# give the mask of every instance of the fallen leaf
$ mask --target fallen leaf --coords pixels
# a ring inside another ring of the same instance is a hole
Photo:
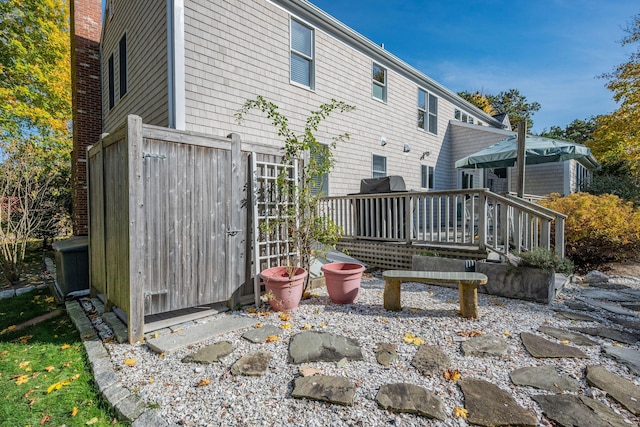
[[[383,317],[384,318],[380,318],[380,322],[382,323],[386,323],[385,324],[389,322],[389,320],[388,319]]]
[[[65,344],[60,347],[61,350],[65,350],[71,348],[71,345],[67,344]]]
[[[50,296],[45,298],[45,302],[50,303],[54,302],[55,300],[56,299],[52,296]]]
[[[504,331],[503,335],[508,336],[512,335],[511,334],[511,332],[509,331]]]
[[[1,331],[0,330],[0,335],[4,334],[11,331],[15,329],[15,325],[12,325],[8,327]]]
[[[25,335],[27,336],[23,336],[17,339],[20,344],[26,344],[32,337],[32,335]]]
[[[40,420],[40,424],[43,425],[51,420],[50,416],[46,416],[44,417]]]
[[[327,323],[325,322],[320,323],[318,326],[321,327],[326,327],[327,325]]]
[[[84,337],[85,339],[89,339],[94,337],[96,335],[92,333],[88,333],[90,334],[86,334]]]
[[[97,417],[95,417],[91,419],[84,424],[86,425],[92,425],[98,422],[99,421]]]
[[[259,329],[260,328],[264,327],[263,326],[263,324],[261,323],[259,323],[254,326],[254,327]]]
[[[7,350],[5,350],[0,353],[0,357],[2,357],[8,354],[10,352]]]
[[[45,371],[50,372],[54,370],[56,368],[53,366],[48,366],[44,368]]]
[[[22,369],[26,368],[30,363],[30,361],[25,361],[20,363],[19,362],[19,367]]]
[[[287,313],[281,313],[279,316],[280,319],[285,322],[290,320],[291,319],[291,315]]]
[[[404,342],[418,346],[424,344],[424,342],[421,338],[416,336],[411,333],[406,333],[403,338]]]
[[[72,361],[69,361],[65,363],[62,365],[62,369],[63,368],[69,367],[72,363]]]
[[[36,401],[36,399],[35,398],[31,398],[28,403],[28,406],[32,406]]]
[[[254,308],[247,308],[247,312],[251,314],[254,314],[258,311]]]
[[[210,384],[210,380],[208,379],[203,379],[201,380],[200,380],[197,386],[197,387],[201,387],[206,386]]]
[[[291,328],[291,324],[290,323],[286,323],[282,325],[281,328],[284,329],[289,329]]]
[[[301,330],[302,329],[305,330],[309,330],[313,327],[310,324],[306,323],[302,326]]]
[[[459,407],[455,407],[453,411],[454,416],[459,418],[463,418],[466,419],[468,415],[468,410]]]
[[[153,378],[149,378],[148,382],[151,383],[152,383],[156,380]]]
[[[274,335],[271,335],[266,338],[266,342],[276,342],[280,341],[280,338],[278,336]]]
[[[164,353],[160,353],[158,357],[163,358],[165,357],[165,353],[163,352]]]
[[[79,408],[75,407],[72,409],[71,416],[74,417],[78,414],[78,409]]]
[[[444,378],[448,381],[456,381],[460,379],[461,377],[460,373],[459,373],[458,369],[452,370],[448,369],[443,373]]]
[[[32,389],[28,391],[23,395],[23,398],[27,398],[36,390]]]
[[[65,380],[63,381],[62,381],[55,383],[48,387],[47,392],[47,393],[51,393],[52,391],[61,389],[62,387],[70,384],[71,382],[71,380]]]
[[[566,345],[570,343],[570,341],[565,339],[560,341],[561,343]]]
[[[125,359],[124,364],[127,366],[135,366],[137,359],[135,358],[127,358],[129,359]]]
[[[410,308],[409,311],[411,314],[418,314],[422,311],[420,309],[416,308]]]
[[[20,375],[16,380],[16,385],[21,385],[28,382],[30,378],[26,375]]]

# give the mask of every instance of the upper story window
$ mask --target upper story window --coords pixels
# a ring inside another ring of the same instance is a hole
[[[127,37],[125,33],[119,42],[119,94],[121,99],[127,92],[128,88],[127,61]]]
[[[108,89],[109,109],[113,108],[115,104],[115,93],[114,60],[113,53],[108,60],[108,68],[107,72],[108,76]]]
[[[421,187],[428,189],[434,189],[434,167],[426,165],[421,165]]]
[[[372,157],[372,177],[375,178],[383,177],[387,176],[387,159],[386,157],[373,154]]]
[[[386,102],[387,98],[387,70],[374,63],[372,67],[372,96],[377,99]]]
[[[418,127],[436,135],[437,133],[438,98],[432,94],[418,88]]]
[[[478,120],[477,120],[472,116],[465,112],[459,109],[455,109],[454,112],[454,118],[457,120],[467,123],[472,124],[476,124],[482,126],[482,122]]]
[[[291,81],[312,89],[314,85],[314,34],[312,29],[292,19],[291,22],[291,44],[290,77]]]

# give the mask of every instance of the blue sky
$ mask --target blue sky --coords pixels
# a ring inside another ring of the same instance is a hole
[[[542,107],[533,117],[534,125],[532,131],[537,133],[554,125],[563,127],[574,120],[612,112],[617,108],[611,93],[604,86],[607,80],[596,77],[627,61],[630,48],[619,45],[625,28],[635,14],[640,13],[640,4],[635,0],[517,0],[509,2],[494,0],[405,0],[401,1],[363,0],[309,0],[315,5],[377,44],[384,43],[385,49],[455,92],[466,90],[496,94],[501,91],[516,88],[531,101],[538,101]]]

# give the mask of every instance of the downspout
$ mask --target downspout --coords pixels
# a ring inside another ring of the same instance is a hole
[[[168,121],[169,127],[179,130],[185,130],[186,126],[185,109],[185,54],[184,31],[184,0],[167,0],[167,30],[168,96]]]

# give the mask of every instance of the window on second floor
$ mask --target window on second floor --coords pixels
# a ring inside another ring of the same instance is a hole
[[[107,70],[108,78],[108,92],[109,106],[109,110],[113,108],[115,104],[115,86],[114,88],[115,83],[114,78],[115,80],[114,73],[114,58],[112,54],[108,60],[108,72]]]
[[[119,42],[119,94],[121,99],[127,92],[128,90],[127,60],[127,38],[125,33]]]
[[[434,189],[434,167],[426,165],[421,165],[421,188]]]
[[[312,89],[314,85],[314,37],[313,30],[299,22],[291,19],[291,37],[290,73],[290,80],[296,83]]]
[[[418,127],[436,135],[437,133],[438,100],[436,96],[421,89],[418,89]]]
[[[386,102],[387,98],[387,70],[374,63],[372,67],[372,96],[377,99]]]
[[[387,159],[386,157],[373,154],[372,157],[372,177],[375,178],[383,177],[387,176]]]

